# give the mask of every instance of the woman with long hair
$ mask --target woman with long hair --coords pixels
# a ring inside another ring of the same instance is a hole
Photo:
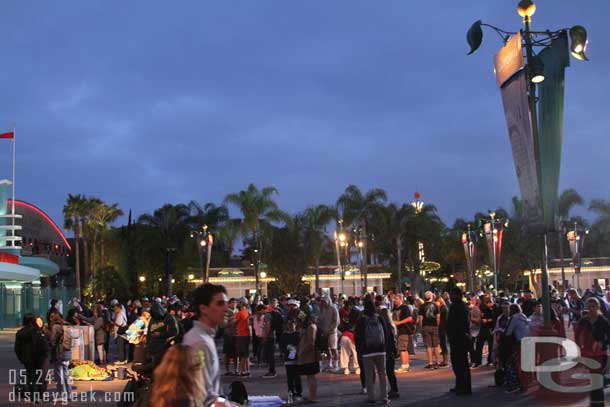
[[[206,395],[206,390],[203,381],[203,376],[201,373],[201,367],[204,362],[202,357],[191,348],[185,345],[177,344],[168,349],[159,365],[154,371],[154,384],[151,399],[151,406],[160,407],[189,407],[202,406]]]
[[[298,320],[301,331],[297,360],[297,374],[307,376],[308,392],[308,398],[303,400],[309,403],[315,403],[317,396],[317,387],[316,374],[320,372],[320,368],[319,364],[320,358],[318,350],[316,348],[316,343],[317,326],[315,322],[315,317],[311,315],[304,317],[301,315]]]
[[[49,318],[49,324],[48,326],[50,342],[50,359],[54,374],[54,379],[57,386],[57,391],[63,395],[68,395],[71,391],[71,386],[69,382],[68,366],[71,359],[71,338],[69,332],[64,332],[64,325],[66,325],[61,315],[58,311],[51,311]]]
[[[105,328],[104,310],[102,305],[99,304],[94,307],[93,313],[95,345],[98,352],[99,363],[103,365],[107,362],[106,358],[106,354],[105,347],[107,335]]]
[[[586,300],[586,304],[587,310],[582,315],[574,329],[576,341],[580,348],[582,357],[593,359],[599,363],[600,368],[596,369],[590,369],[591,374],[603,374],[607,371],[608,361],[608,349],[610,342],[610,323],[601,312],[600,307],[600,303],[597,298],[591,297]],[[604,388],[591,391],[590,402],[592,406],[604,406]]]

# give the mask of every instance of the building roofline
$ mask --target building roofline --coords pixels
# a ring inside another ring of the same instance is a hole
[[[39,208],[33,204],[20,200],[15,200],[15,205],[25,207],[31,209],[41,216],[55,231],[60,237],[68,249],[71,251],[72,249],[65,236],[61,230],[53,220],[43,211]],[[6,203],[13,202],[9,198]]]

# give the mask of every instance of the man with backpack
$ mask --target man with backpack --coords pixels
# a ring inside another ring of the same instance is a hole
[[[363,315],[357,322],[355,331],[356,347],[358,354],[362,356],[365,374],[367,394],[367,402],[372,403],[382,402],[386,404],[389,402],[387,389],[386,366],[386,339],[389,328],[383,319],[377,315],[373,300],[368,294],[364,301],[364,308]],[[376,372],[379,379],[379,397],[376,398],[375,383],[375,376]]]
[[[415,332],[415,322],[413,308],[411,305],[404,302],[404,298],[402,294],[396,294],[394,298],[394,304],[393,319],[398,331],[398,348],[401,360],[401,367],[395,371],[398,373],[404,373],[409,372],[410,368],[409,349],[409,345],[412,340],[412,336]]]
[[[167,312],[159,302],[153,302],[151,306],[151,319],[148,330],[147,341],[147,353],[152,360],[154,368],[160,363],[167,349],[172,345],[175,338],[179,334],[178,324],[174,316]]]
[[[434,294],[430,291],[426,291],[425,296],[426,301],[421,305],[419,311],[419,325],[422,330],[423,339],[426,349],[428,364],[425,368],[430,369],[438,369],[439,367],[438,361],[441,360],[440,349],[439,327],[440,323],[440,311],[434,300]],[[433,355],[435,358],[433,361]]]

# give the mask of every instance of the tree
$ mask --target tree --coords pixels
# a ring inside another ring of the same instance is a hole
[[[402,292],[402,275],[403,263],[404,241],[404,235],[406,230],[408,217],[411,211],[409,205],[404,204],[400,207],[393,203],[386,206],[378,206],[376,220],[374,226],[374,230],[381,240],[389,242],[394,246],[395,254],[394,258],[397,272],[396,276],[397,280],[396,288],[398,292]]]
[[[81,194],[75,195],[69,194],[66,203],[63,208],[64,220],[64,229],[73,231],[74,235],[74,246],[75,282],[77,296],[80,300],[81,295],[80,262],[80,240],[82,235],[81,230],[80,216],[81,216],[83,204],[86,199]]]
[[[320,259],[324,245],[328,240],[328,236],[326,233],[326,228],[331,220],[337,217],[337,211],[333,208],[327,205],[319,204],[320,205],[311,206],[306,209],[303,215],[305,227],[304,236],[306,250],[314,261],[315,265],[315,293],[319,292],[319,279]]]
[[[366,277],[368,258],[368,248],[367,225],[370,223],[373,213],[383,202],[387,201],[387,194],[383,189],[377,188],[372,189],[364,194],[356,185],[349,185],[338,199],[336,204],[338,212],[342,217],[345,223],[354,227],[359,227],[362,234],[365,238],[363,240],[363,263],[362,272]]]
[[[608,248],[610,240],[610,200],[599,199],[595,199],[590,202],[589,209],[597,215],[597,216],[592,226],[592,235],[589,239],[597,244],[589,246],[597,246],[596,251],[598,256],[608,255]]]
[[[406,247],[406,252],[410,267],[409,277],[413,284],[412,288],[416,293],[422,285],[422,277],[420,271],[421,264],[423,259],[421,258],[419,244],[423,243],[426,253],[426,257],[440,257],[441,254],[442,242],[441,238],[444,226],[437,213],[436,207],[430,204],[426,204],[418,209],[411,205],[407,205],[405,209],[405,232],[404,239]]]
[[[172,292],[171,263],[172,253],[176,253],[181,248],[187,233],[190,211],[188,206],[183,204],[171,205],[173,204],[167,204],[162,207],[154,211],[153,214],[143,214],[138,219],[138,223],[155,229],[160,242],[164,245],[165,251],[165,273],[166,291],[170,296]]]
[[[560,264],[562,275],[562,285],[565,293],[565,282],[563,281],[564,275],[564,242],[565,224],[569,218],[571,209],[577,205],[582,205],[584,202],[581,196],[573,189],[565,189],[560,195],[558,199],[557,222],[556,228],[557,230],[557,240],[559,252]]]
[[[265,187],[260,190],[253,184],[249,184],[246,190],[242,190],[237,193],[232,193],[227,195],[224,200],[224,204],[231,204],[236,206],[240,211],[242,216],[238,223],[241,225],[241,234],[244,239],[250,239],[258,255],[254,262],[255,268],[256,290],[259,291],[259,275],[258,271],[261,255],[261,233],[263,229],[271,230],[268,227],[274,222],[290,222],[290,216],[280,210],[277,204],[273,199],[273,196],[278,194],[277,188],[271,186]]]
[[[207,225],[210,230],[216,230],[229,219],[227,207],[223,205],[217,206],[213,203],[209,202],[202,206],[195,201],[191,201],[188,205],[190,212],[190,216],[188,223],[195,229],[199,229],[202,225]]]

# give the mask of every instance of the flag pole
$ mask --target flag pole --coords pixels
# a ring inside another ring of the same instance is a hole
[[[12,236],[15,237],[15,172],[16,164],[15,166],[16,148],[16,138],[15,140],[16,132],[16,127],[17,126],[13,125],[12,151],[12,209]],[[12,244],[15,245],[15,240],[13,240]]]

